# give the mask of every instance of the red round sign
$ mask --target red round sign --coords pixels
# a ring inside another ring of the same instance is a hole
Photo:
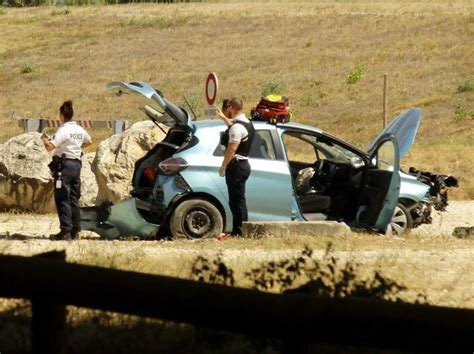
[[[214,105],[217,96],[218,88],[218,82],[217,75],[214,73],[210,73],[207,78],[206,83],[206,97],[207,101],[210,106]]]

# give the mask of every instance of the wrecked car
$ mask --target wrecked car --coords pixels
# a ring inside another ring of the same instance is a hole
[[[332,220],[343,221],[352,227],[399,235],[421,224],[430,222],[433,202],[439,193],[433,196],[433,185],[427,182],[427,175],[414,170],[407,174],[400,171],[400,160],[413,144],[421,119],[421,109],[412,108],[395,118],[364,151],[315,127],[291,122],[271,124],[263,121],[253,121],[256,133],[249,159],[252,171],[246,187],[249,221],[299,221]],[[131,199],[115,204],[82,209],[82,229],[96,231],[102,238],[113,239],[128,235],[149,238],[170,234],[175,238],[197,239],[215,237],[232,227],[232,216],[228,204],[228,196],[225,181],[218,172],[225,151],[219,139],[227,127],[219,120],[194,120],[186,110],[168,101],[160,91],[143,82],[112,82],[107,86],[119,96],[146,98],[140,109],[151,121],[169,126],[166,137],[137,162],[133,173]]]

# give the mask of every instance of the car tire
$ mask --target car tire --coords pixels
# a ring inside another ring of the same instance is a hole
[[[392,219],[389,225],[389,230],[388,234],[395,236],[401,236],[405,235],[409,233],[413,227],[413,219],[410,212],[406,207],[406,206],[401,203],[397,203]]]
[[[196,239],[213,238],[217,237],[222,233],[223,227],[223,218],[219,210],[209,201],[201,199],[191,199],[185,201],[178,205],[172,214],[170,220],[170,230],[174,239]]]

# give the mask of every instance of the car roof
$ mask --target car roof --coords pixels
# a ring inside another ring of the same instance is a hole
[[[224,125],[223,121],[219,119],[205,119],[203,120],[198,120],[194,121],[194,123],[198,129],[206,128],[210,128],[221,127]],[[258,128],[264,127],[264,126],[271,129],[274,129],[275,125],[262,121],[252,121],[253,125]]]
[[[304,130],[308,130],[319,133],[325,133],[324,131],[318,128],[312,126],[299,123],[289,122],[287,123],[279,123],[278,122],[277,127],[285,129],[289,128],[291,129]]]
[[[259,127],[265,126],[268,127],[291,128],[296,129],[311,130],[320,133],[325,133],[321,129],[311,126],[303,124],[291,122],[285,123],[272,124],[268,122],[264,121],[260,121],[252,120],[253,125]],[[193,121],[197,127],[202,128],[210,128],[220,126],[224,124],[222,120],[218,119],[201,119]]]

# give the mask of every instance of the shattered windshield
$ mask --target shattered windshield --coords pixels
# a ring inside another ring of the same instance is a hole
[[[341,146],[329,141],[323,141],[319,139],[315,136],[305,134],[301,134],[295,135],[291,134],[295,137],[307,142],[316,147],[318,153],[324,155],[320,157],[343,163],[352,162],[363,163],[363,162],[359,155]]]

